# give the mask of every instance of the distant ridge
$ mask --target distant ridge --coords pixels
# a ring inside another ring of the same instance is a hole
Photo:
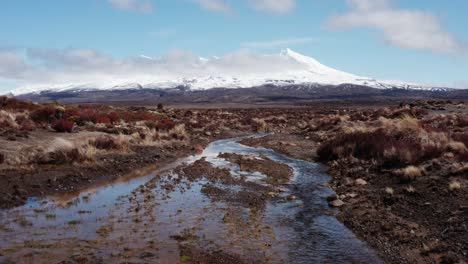
[[[279,87],[295,85],[304,86],[319,85],[323,86],[330,85],[352,84],[379,89],[388,89],[397,88],[401,89],[424,90],[445,91],[450,89],[443,87],[432,87],[397,81],[382,81],[367,77],[360,76],[331,68],[322,64],[313,58],[300,54],[290,49],[286,49],[277,54],[259,55],[249,53],[238,55],[228,55],[223,57],[201,58],[192,58],[185,61],[178,61],[174,64],[166,65],[167,63],[161,59],[142,56],[138,58],[148,65],[148,71],[137,76],[126,75],[110,80],[84,80],[80,83],[45,85],[31,85],[15,89],[11,93],[15,95],[19,95],[42,92],[53,92],[94,91],[105,90],[110,91],[134,89],[170,89],[182,87],[192,90],[206,90],[214,88],[228,88],[233,89],[258,87],[271,85]],[[176,70],[181,68],[185,70]]]

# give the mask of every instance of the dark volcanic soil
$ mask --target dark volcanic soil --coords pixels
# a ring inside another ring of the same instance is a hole
[[[259,172],[268,176],[266,181],[270,184],[277,186],[277,185],[287,183],[292,175],[292,169],[288,166],[284,164],[279,163],[267,158],[263,157],[252,157],[229,153],[223,153],[218,156],[227,160],[231,162],[239,165],[241,171],[252,172]]]
[[[180,246],[180,253],[181,259],[188,263],[197,264],[217,264],[221,263],[226,264],[240,264],[255,263],[253,262],[246,262],[240,259],[240,257],[227,254],[221,251],[207,252],[193,247],[185,246]],[[258,263],[260,262],[255,262]]]
[[[181,166],[173,170],[182,178],[174,179],[174,185],[177,185],[181,179],[187,179],[191,182],[198,181],[203,178],[209,181],[202,186],[201,192],[214,201],[220,201],[253,209],[261,209],[265,206],[267,199],[274,195],[275,189],[271,186],[277,186],[281,182],[287,182],[292,175],[292,169],[287,165],[273,161],[269,159],[257,159],[249,161],[252,158],[240,155],[223,153],[220,157],[240,165],[240,170],[247,172],[260,172],[267,175],[267,183],[272,185],[263,185],[255,182],[249,181],[242,177],[234,177],[227,168],[219,168],[204,159],[197,160],[192,164],[188,166]],[[219,184],[223,186],[238,186],[240,189],[220,187]]]
[[[255,147],[262,147],[266,148],[271,149],[277,152],[291,157],[296,159],[309,160],[313,160],[316,156],[315,150],[317,149],[317,142],[308,138],[297,135],[291,134],[273,134],[265,137],[259,138],[248,138],[241,141],[240,143],[248,146]]]
[[[9,208],[24,204],[29,197],[38,197],[50,194],[63,193],[76,191],[100,184],[106,184],[120,178],[139,176],[149,172],[157,168],[173,161],[180,157],[194,152],[191,147],[178,148],[169,152],[166,150],[155,147],[135,147],[132,154],[116,154],[99,157],[96,164],[68,165],[49,165],[38,168],[23,168],[11,170],[4,170],[0,171],[0,208]]]

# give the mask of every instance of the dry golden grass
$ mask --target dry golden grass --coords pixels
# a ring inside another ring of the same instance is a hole
[[[146,146],[160,147],[173,146],[173,147],[187,144],[190,138],[188,133],[185,128],[185,124],[179,124],[167,132],[157,132],[156,130],[143,127],[137,132],[128,137],[128,142],[135,145]]]
[[[264,133],[269,132],[270,129],[267,123],[264,119],[254,118],[252,120],[256,125],[258,134],[259,133]]]
[[[382,128],[386,131],[388,132],[392,132],[396,133],[397,132],[414,133],[418,134],[421,132],[422,128],[421,124],[418,119],[415,118],[407,115],[402,116],[404,117],[393,119],[388,119],[384,117],[379,117],[380,128]]]
[[[173,139],[184,141],[189,139],[189,135],[185,128],[185,126],[184,124],[181,124],[177,125],[168,132],[168,133],[172,138]]]
[[[11,128],[17,128],[18,126],[18,125],[15,120],[16,120],[16,116],[15,114],[8,111],[0,110],[0,124],[4,124],[2,125]]]
[[[461,153],[467,151],[467,149],[464,143],[462,142],[454,141],[450,141],[448,144],[448,150],[457,153]]]
[[[454,180],[450,182],[449,185],[449,189],[452,191],[460,190],[461,188],[462,187],[460,182],[455,180]]]
[[[423,170],[419,167],[413,166],[409,166],[405,168],[398,171],[397,170],[397,174],[401,177],[399,178],[404,182],[409,182],[413,181],[417,178],[422,176],[423,174]]]
[[[415,193],[416,191],[416,189],[412,186],[411,185],[405,188],[405,190],[406,192],[411,193]]]
[[[101,136],[89,140],[89,144],[100,150],[117,150],[121,152],[125,152],[129,150],[129,141],[130,141],[129,137],[125,135],[120,134],[116,136],[107,135],[105,136]]]
[[[61,138],[56,138],[50,145],[48,148],[36,154],[33,158],[34,162],[42,163],[47,164],[67,164],[79,162],[83,162],[90,161],[94,160],[97,151],[95,147],[91,145],[86,141],[82,143],[76,143],[72,141]]]
[[[393,195],[394,193],[394,189],[390,187],[386,187],[385,189],[385,193],[390,194],[388,195]]]

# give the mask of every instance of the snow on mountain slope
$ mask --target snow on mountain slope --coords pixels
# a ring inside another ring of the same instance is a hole
[[[261,55],[248,52],[239,52],[221,57],[203,58],[185,54],[179,54],[158,58],[145,56],[119,61],[112,61],[93,69],[84,69],[75,70],[72,74],[64,72],[52,72],[45,82],[35,82],[24,85],[12,91],[14,95],[50,90],[54,91],[77,90],[92,90],[96,89],[115,90],[151,88],[172,88],[182,86],[197,90],[216,88],[247,88],[271,84],[279,86],[288,85],[317,84],[329,85],[350,84],[364,85],[376,88],[400,88],[427,89],[423,86],[395,81],[379,81],[371,78],[358,76],[328,67],[314,59],[287,49],[278,54]]]

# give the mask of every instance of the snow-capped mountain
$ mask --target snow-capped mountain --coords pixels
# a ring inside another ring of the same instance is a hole
[[[359,76],[325,66],[313,58],[300,54],[289,49],[287,49],[277,54],[261,55],[245,52],[241,52],[220,57],[204,58],[186,55],[171,57],[153,58],[146,56],[142,56],[129,60],[109,63],[108,70],[90,73],[83,70],[70,77],[70,74],[56,73],[51,77],[52,83],[27,84],[10,92],[16,95],[45,91],[92,90],[160,89],[180,87],[186,87],[192,90],[205,90],[213,88],[248,88],[266,85],[284,86],[295,85],[333,85],[348,84],[361,85],[379,89],[394,88],[427,90],[436,88],[396,81],[380,81],[372,78]]]

